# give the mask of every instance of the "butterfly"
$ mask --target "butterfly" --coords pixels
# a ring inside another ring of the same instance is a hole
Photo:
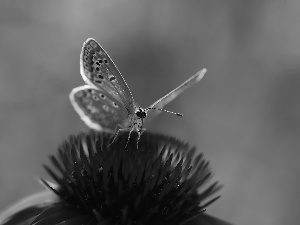
[[[152,104],[148,108],[143,108],[136,103],[126,82],[108,54],[96,40],[89,38],[84,42],[80,56],[80,73],[86,85],[80,86],[73,89],[69,95],[71,103],[78,114],[88,127],[96,130],[114,133],[113,142],[120,131],[129,131],[128,141],[125,147],[127,146],[132,132],[137,131],[138,135],[137,144],[142,134],[147,129],[143,128],[143,123],[147,116],[149,111],[154,109],[174,114],[178,116],[182,116],[182,114],[162,109],[164,106],[173,100],[181,93],[188,88],[202,79],[207,70],[205,68],[199,71],[172,91]]]

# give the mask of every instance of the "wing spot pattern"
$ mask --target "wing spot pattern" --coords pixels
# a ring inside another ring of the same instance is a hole
[[[93,94],[92,97],[94,101],[99,101],[99,97]]]
[[[104,99],[107,97],[103,94],[100,94],[100,96],[103,100]]]
[[[102,85],[104,83],[100,80],[95,79],[94,81],[98,84]]]
[[[102,59],[97,59],[95,62],[96,65],[100,67],[103,63]]]
[[[88,44],[87,43],[86,48],[91,54],[91,51],[94,49]]]
[[[91,67],[90,66],[87,62],[84,62],[84,67],[88,70],[90,71]]]
[[[84,61],[89,62],[89,57],[86,55],[84,55]]]
[[[113,102],[113,106],[116,108],[118,108],[119,107],[117,103]]]
[[[102,79],[103,81],[104,77],[100,74],[97,74],[97,78]]]
[[[112,82],[115,82],[116,80],[116,79],[114,75],[110,74],[109,76],[109,80]]]

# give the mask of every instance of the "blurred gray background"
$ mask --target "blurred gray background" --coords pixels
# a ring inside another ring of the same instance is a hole
[[[35,180],[40,177],[50,178],[42,168],[41,163],[49,163],[48,157],[67,136],[87,129],[70,104],[68,96],[71,89],[83,84],[79,71],[79,56],[83,42],[90,37],[95,38],[108,52],[125,78],[136,100],[141,106],[146,107],[181,83],[200,69],[207,67],[208,73],[201,81],[164,108],[185,114],[183,118],[163,113],[146,125],[146,129],[173,135],[194,145],[210,160],[216,179],[226,186],[221,190],[222,198],[208,208],[208,213],[237,224],[254,224],[275,225],[299,223],[300,173],[300,34],[300,1],[296,0],[159,0],[40,1],[0,1],[0,194],[0,210],[25,196],[44,189]]]

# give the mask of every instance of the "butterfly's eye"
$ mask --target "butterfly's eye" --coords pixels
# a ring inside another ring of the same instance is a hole
[[[147,115],[146,112],[145,112],[141,110],[140,110],[136,112],[136,115],[140,118],[146,118]]]

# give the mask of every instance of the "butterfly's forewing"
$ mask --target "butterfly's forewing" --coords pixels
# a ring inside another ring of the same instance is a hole
[[[193,85],[201,80],[205,74],[207,70],[204,68],[196,73],[196,74],[192,76],[176,88],[167,94],[163,97],[159,99],[150,106],[148,107],[151,108],[162,108],[166,105],[172,101],[179,95],[184,91]],[[156,110],[153,110],[149,111],[147,119],[149,120],[151,118],[161,112],[161,111]]]
[[[100,88],[104,90],[108,93],[114,98],[123,103],[124,107],[128,112],[130,114],[134,113],[134,100],[130,91],[124,79],[119,71],[109,56],[101,46],[93,39],[90,38],[84,43],[80,57],[80,71],[83,78],[86,83],[94,87]]]
[[[122,124],[128,118],[128,113],[124,106],[120,102],[108,95],[100,89],[95,89],[89,85],[85,85],[73,89],[70,94],[70,99],[73,106],[76,111],[80,116],[83,121],[91,128],[101,131],[113,132],[118,124]]]

